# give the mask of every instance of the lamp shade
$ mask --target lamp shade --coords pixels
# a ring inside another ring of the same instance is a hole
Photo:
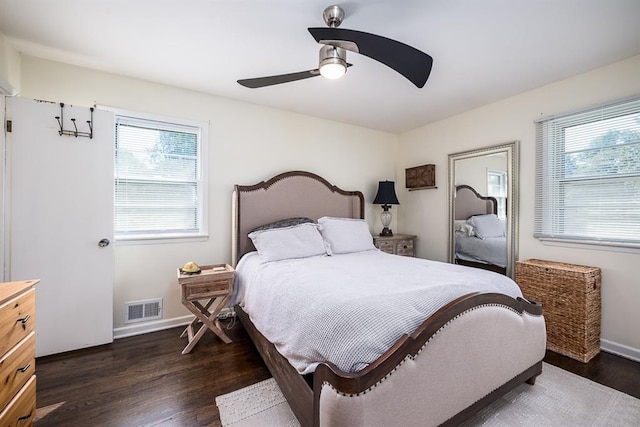
[[[389,205],[394,204],[400,205],[396,195],[393,181],[380,181],[377,193],[373,202],[373,204]]]

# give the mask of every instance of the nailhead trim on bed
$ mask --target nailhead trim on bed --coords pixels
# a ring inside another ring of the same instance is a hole
[[[490,307],[500,307],[511,311],[523,317],[524,312],[520,312],[512,307],[501,304],[493,303],[491,304],[484,304],[471,308],[460,313],[451,319],[435,332],[414,355],[409,354],[397,365],[390,372],[369,388],[357,394],[350,394],[341,392],[335,389],[335,387],[327,381],[323,381],[323,386],[327,385],[335,392],[345,397],[358,397],[372,390],[388,378],[402,365],[409,359],[414,360],[431,341],[444,329],[459,317],[476,309]]]

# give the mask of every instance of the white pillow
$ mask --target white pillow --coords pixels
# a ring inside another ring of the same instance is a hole
[[[464,220],[455,220],[454,223],[454,228],[455,232],[457,232],[469,237],[474,237],[475,233],[472,225],[466,222],[468,221]]]
[[[318,221],[320,231],[326,243],[329,255],[357,252],[375,249],[368,225],[365,220],[344,218],[322,217]]]
[[[474,227],[475,236],[483,240],[490,237],[500,237],[505,236],[504,226],[495,214],[488,214],[484,215],[474,215],[466,221]]]
[[[259,255],[266,261],[273,261],[296,258],[304,258],[314,256],[327,254],[324,242],[316,224],[310,223],[306,223],[288,227],[254,231],[248,234],[257,250]]]

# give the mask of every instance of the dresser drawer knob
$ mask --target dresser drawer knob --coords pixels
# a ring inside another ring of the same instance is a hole
[[[26,324],[28,320],[29,320],[31,316],[28,313],[25,317],[17,319],[16,322],[16,323],[21,321],[23,329],[26,329]]]
[[[20,371],[21,373],[25,373],[31,366],[31,365],[29,362],[27,365],[21,368],[19,368],[15,371]]]

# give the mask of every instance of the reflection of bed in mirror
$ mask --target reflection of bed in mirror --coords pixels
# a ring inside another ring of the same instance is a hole
[[[454,210],[455,263],[459,264],[494,271],[506,275],[507,253],[507,243],[505,221],[497,218],[497,202],[496,198],[480,195],[473,187],[466,185],[457,185]]]

